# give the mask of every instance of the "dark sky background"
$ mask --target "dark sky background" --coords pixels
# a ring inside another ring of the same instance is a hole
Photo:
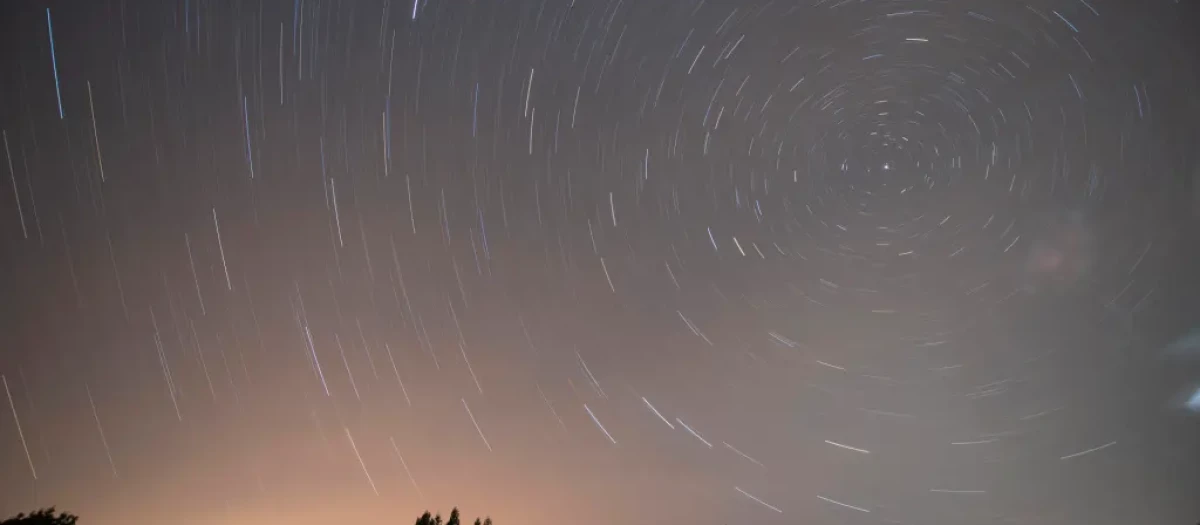
[[[807,523],[928,525],[1193,523],[1200,518],[1200,419],[1180,402],[1200,378],[1196,348],[1165,356],[1163,348],[1196,326],[1200,86],[1195,3],[1164,0],[903,1],[383,0],[102,0],[93,2],[6,1],[0,9],[0,125],[5,139],[0,198],[0,375],[0,515],[55,505],[93,524],[166,523],[185,525],[408,523],[425,509],[493,516],[499,525],[646,523]]]

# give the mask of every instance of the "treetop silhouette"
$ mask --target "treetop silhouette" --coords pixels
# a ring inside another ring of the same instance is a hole
[[[448,519],[444,522],[440,514],[432,514],[428,511],[425,512],[416,520],[415,525],[461,525],[460,512],[455,506],[451,512]],[[486,517],[481,521],[478,517],[474,521],[474,525],[492,525],[492,521],[490,517]]]
[[[14,517],[0,521],[0,525],[76,525],[78,517],[65,512],[56,514],[56,509],[53,507],[36,511],[30,514],[21,513]]]

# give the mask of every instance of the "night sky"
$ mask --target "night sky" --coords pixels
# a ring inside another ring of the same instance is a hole
[[[1200,515],[1200,409],[1186,402],[1200,380],[1200,290],[1200,50],[1195,3],[1166,0],[744,0],[104,0],[85,2],[9,0],[0,7],[0,123],[4,144],[0,198],[0,517],[55,504],[90,523],[196,525],[410,523],[424,510],[493,516],[498,525],[649,523],[1121,525],[1195,523]]]

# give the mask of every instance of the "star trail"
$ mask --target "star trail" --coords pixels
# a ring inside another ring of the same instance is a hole
[[[0,6],[0,117],[8,182],[0,192],[0,381],[0,518],[53,505],[87,524],[170,523],[189,525],[408,523],[426,510],[490,516],[500,525],[645,523],[1046,524],[1196,523],[1200,515],[1200,161],[1200,51],[1195,4],[1170,0],[803,0],[207,0],[55,2]]]

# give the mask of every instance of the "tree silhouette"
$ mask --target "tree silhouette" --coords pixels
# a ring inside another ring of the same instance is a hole
[[[49,508],[39,510],[27,515],[23,513],[17,515],[17,516],[0,521],[0,525],[76,525],[78,518],[77,516],[63,512],[56,515],[54,506]]]
[[[438,514],[432,514],[427,510],[416,520],[415,525],[443,525],[442,517]],[[444,525],[461,525],[460,511],[455,506],[452,510]],[[474,525],[493,525],[490,516],[481,520],[477,517],[474,521]],[[8,525],[6,521],[0,525]],[[42,525],[40,521],[35,525]],[[66,525],[74,525],[72,522]],[[19,525],[25,525],[24,523]]]

